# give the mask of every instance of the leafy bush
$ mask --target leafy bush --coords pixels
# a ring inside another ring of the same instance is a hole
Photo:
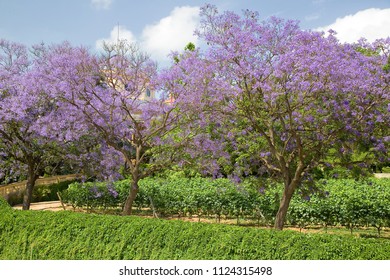
[[[248,228],[217,224],[196,223],[134,217],[127,217],[78,213],[67,211],[56,212],[40,211],[21,211],[0,209],[0,259],[113,259],[117,260],[126,259],[169,259],[174,260],[219,259],[223,260],[246,259],[293,259],[300,260],[309,259],[313,260],[320,259],[328,260],[333,259],[382,259],[386,260],[390,258],[390,241],[381,239],[367,239],[350,236],[344,236],[317,234],[303,234],[291,231],[278,231],[254,228]]]
[[[218,179],[214,180],[202,178],[179,178],[170,180],[162,179],[147,178],[140,182],[140,192],[152,201],[157,211],[164,215],[176,214],[183,215],[190,215],[194,214],[201,215],[233,216],[243,215],[245,210],[250,206],[248,202],[249,194],[243,189],[239,189],[227,179]]]
[[[24,190],[19,189],[19,190],[9,193],[5,196],[6,201],[12,206],[19,204],[21,204],[23,201]]]
[[[168,179],[164,178],[147,178],[140,181],[140,190],[134,205],[140,208],[153,206],[154,210],[161,215],[197,216],[215,216],[219,219],[229,217],[254,219],[260,224],[272,225],[278,208],[282,190],[282,186],[268,182],[261,182],[254,180],[248,180],[237,186],[226,179],[189,178],[173,177]],[[373,179],[362,181],[356,181],[352,179],[331,179],[318,182],[322,191],[306,196],[295,195],[291,202],[287,218],[288,223],[302,228],[308,225],[319,225],[326,226],[342,225],[352,229],[361,226],[373,226],[377,228],[379,234],[382,228],[390,225],[390,180],[384,179]],[[125,200],[129,189],[130,181],[126,180],[113,183],[75,183],[71,185],[64,195],[67,201],[76,207],[84,207],[101,208],[121,206]],[[113,190],[119,194],[115,198],[112,194]]]
[[[75,181],[73,180],[71,181],[65,181],[49,185],[46,185],[38,186],[34,189],[33,196],[33,202],[50,201],[58,200],[57,192],[61,192],[68,188],[69,185]]]
[[[128,192],[130,181],[128,180],[124,180],[113,183],[111,182],[84,182],[86,183],[75,182],[69,185],[68,189],[65,190],[61,193],[63,201],[70,204],[75,208],[77,207],[98,208],[121,207],[125,200]]]
[[[2,197],[0,195],[0,210],[11,209],[11,207],[7,201]]]

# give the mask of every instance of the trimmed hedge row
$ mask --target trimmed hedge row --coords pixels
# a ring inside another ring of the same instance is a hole
[[[0,208],[0,259],[45,259],[67,260],[71,259],[96,260],[120,260],[130,259],[155,260],[159,259],[186,260],[211,259],[220,260],[248,259],[281,260],[315,260],[319,259],[328,260],[342,259],[385,260],[390,259],[390,241],[381,239],[367,239],[350,236],[343,236],[320,234],[306,234],[290,231],[280,231],[215,224],[194,223],[181,221],[170,221],[146,218],[88,214],[66,211],[58,212],[10,210],[1,204]]]
[[[140,190],[134,203],[134,207],[143,208],[154,208],[159,215],[166,216],[172,215],[187,216],[195,215],[202,216],[217,216],[220,220],[222,216],[239,217],[249,216],[264,220],[262,222],[272,221],[278,208],[278,202],[280,195],[280,189],[275,188],[271,188],[265,192],[260,196],[258,190],[250,184],[243,185],[239,190],[229,179],[218,179],[214,180],[206,178],[146,178],[139,182]],[[85,207],[91,209],[104,209],[116,207],[122,207],[125,200],[128,194],[130,184],[130,180],[123,180],[111,183],[99,182],[75,183],[71,184],[68,189],[62,193],[63,200],[74,207]]]
[[[390,180],[386,179],[374,179],[362,181],[358,181],[351,179],[333,179],[335,180],[322,181],[325,196],[316,194],[311,196],[310,199],[305,200],[298,197],[294,197],[289,210],[288,219],[291,224],[298,225],[302,227],[309,224],[319,224],[325,226],[343,225],[351,230],[356,227],[363,226],[371,226],[377,228],[379,235],[381,228],[390,226]]]
[[[152,206],[160,215],[175,215],[184,216],[189,215],[227,217],[243,217],[257,220],[258,223],[272,225],[278,208],[282,190],[282,185],[277,185],[270,187],[260,187],[254,182],[248,181],[237,187],[227,179],[183,178],[173,178],[169,179],[157,178],[147,178],[140,181],[140,191],[134,205],[140,208]],[[304,196],[295,195],[292,200],[287,218],[287,224],[302,227],[309,225],[319,225],[326,226],[342,225],[352,229],[359,226],[375,226],[380,234],[381,228],[390,226],[390,180],[384,179],[371,179],[363,181],[356,181],[352,179],[334,179],[332,180],[320,181],[322,192]],[[126,197],[130,183],[128,179],[110,184],[102,183],[73,183],[64,194],[65,200],[76,207],[119,207]]]

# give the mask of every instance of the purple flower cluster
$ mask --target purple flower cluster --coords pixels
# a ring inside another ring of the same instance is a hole
[[[97,186],[94,186],[94,187],[90,189],[91,193],[92,193],[93,197],[97,199],[97,198],[101,198],[103,195],[104,194],[100,191],[99,191]]]
[[[110,195],[114,198],[117,198],[119,194],[118,193],[113,185],[114,184],[108,184],[107,187],[109,195]]]

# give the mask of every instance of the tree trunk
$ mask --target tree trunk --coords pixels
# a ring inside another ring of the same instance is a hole
[[[292,196],[294,192],[295,188],[291,188],[291,184],[287,185],[289,186],[285,186],[281,201],[279,207],[276,217],[274,227],[277,230],[283,230],[284,225],[287,214],[287,213]]]
[[[302,163],[299,163],[295,171],[293,177],[289,172],[287,167],[283,175],[284,179],[284,189],[282,197],[276,217],[274,227],[277,230],[283,230],[285,221],[290,203],[293,195],[296,189],[300,184],[302,180],[303,172],[306,166]]]
[[[122,213],[124,215],[131,215],[132,213],[132,209],[133,203],[136,197],[139,190],[138,181],[138,179],[137,178],[133,178],[133,182],[132,182],[128,197],[127,197]]]
[[[23,199],[23,205],[22,209],[25,210],[29,210],[30,208],[30,203],[31,205],[33,191],[35,184],[36,181],[39,177],[40,176],[35,173],[35,164],[30,164],[28,167],[28,176],[27,180],[25,193]]]

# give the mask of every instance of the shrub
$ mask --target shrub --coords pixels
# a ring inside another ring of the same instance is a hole
[[[129,180],[124,180],[113,183],[111,182],[83,182],[85,183],[75,182],[70,184],[68,188],[61,193],[63,201],[70,204],[74,207],[98,208],[121,207],[123,204],[127,195],[129,186]]]
[[[7,201],[7,200],[0,196],[0,210],[12,209],[11,208],[11,207]]]
[[[140,189],[134,205],[140,208],[151,207],[162,216],[170,215],[189,216],[195,215],[202,216],[215,216],[219,219],[226,217],[235,217],[238,222],[241,217],[257,220],[258,224],[272,225],[278,208],[282,190],[282,186],[271,182],[261,182],[254,180],[247,180],[238,186],[226,179],[191,178],[173,177],[168,179],[160,178],[147,178],[140,181]],[[350,179],[330,179],[317,182],[322,192],[312,194],[303,198],[298,194],[294,196],[291,202],[286,222],[303,228],[308,225],[321,225],[325,226],[342,225],[352,230],[356,227],[363,226],[373,226],[377,228],[379,234],[383,227],[390,226],[390,179],[373,179],[357,181]],[[64,196],[67,201],[76,207],[101,208],[122,206],[128,193],[130,182],[127,180],[112,183],[76,183],[71,185]],[[119,194],[114,198],[110,192],[110,187]]]
[[[390,258],[390,241],[381,239],[365,239],[356,237],[319,234],[303,234],[287,230],[282,232],[271,230],[239,227],[219,224],[210,224],[131,217],[77,213],[66,211],[59,212],[6,210],[0,209],[0,259],[56,259],[60,260],[73,259],[113,259],[117,260],[126,259],[141,259],[145,260],[158,259],[185,260],[210,259],[232,260],[237,259],[274,259],[281,260],[294,259],[299,260],[309,259],[313,260],[322,259],[326,260],[337,259],[382,259],[386,260]]]
[[[61,192],[68,188],[69,185],[75,181],[73,180],[71,181],[65,181],[49,185],[46,185],[38,186],[34,189],[33,196],[33,202],[50,201],[58,200],[57,192]]]

